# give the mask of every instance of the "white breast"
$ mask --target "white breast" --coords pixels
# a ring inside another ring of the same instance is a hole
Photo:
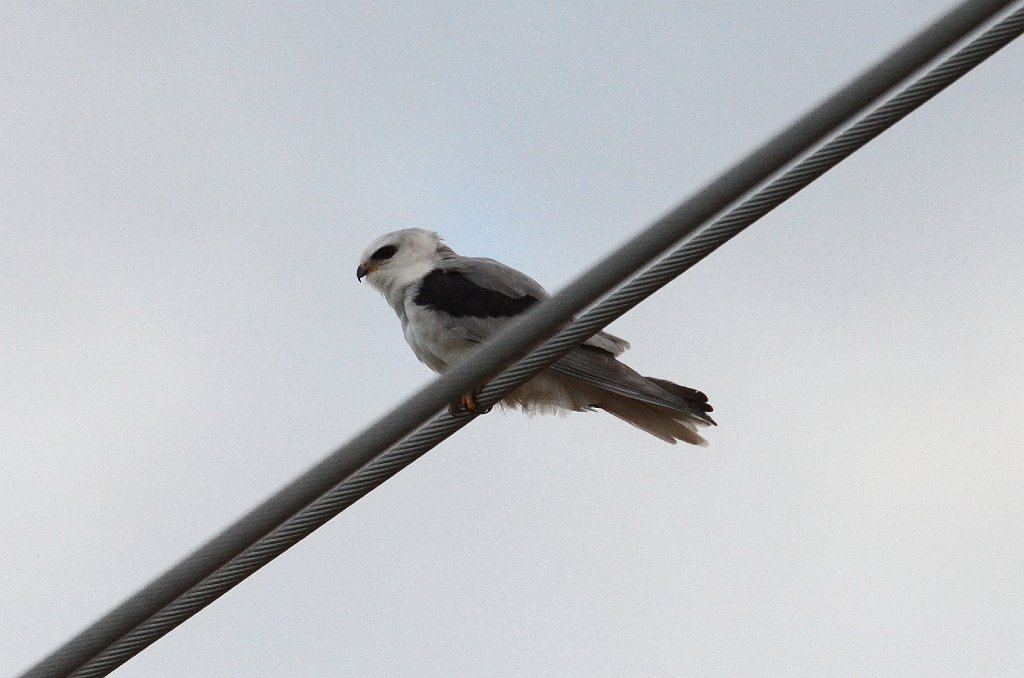
[[[437,372],[441,372],[459,360],[477,344],[462,337],[456,328],[449,327],[451,318],[443,313],[417,305],[410,300],[405,303],[405,320],[403,324],[404,336],[419,360]]]

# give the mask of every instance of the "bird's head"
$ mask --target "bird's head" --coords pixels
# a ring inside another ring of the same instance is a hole
[[[441,255],[452,252],[436,233],[422,229],[410,228],[387,233],[379,237],[370,244],[362,254],[356,273],[359,281],[364,278],[375,288],[387,295],[394,290],[401,290],[420,279],[434,268]]]

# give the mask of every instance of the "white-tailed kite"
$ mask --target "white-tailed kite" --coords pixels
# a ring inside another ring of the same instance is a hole
[[[492,259],[459,256],[434,232],[413,228],[386,233],[368,246],[357,267],[357,280],[365,279],[382,294],[401,320],[405,338],[419,360],[440,374],[459,361],[463,356],[533,304],[549,296],[539,284],[526,275]],[[508,395],[500,404],[534,412],[603,410],[673,445],[678,440],[697,445],[708,444],[697,432],[697,426],[715,425],[705,393],[664,380],[642,376],[615,358],[629,347],[628,342],[602,331]],[[477,410],[472,392],[462,398],[462,406],[471,411]]]

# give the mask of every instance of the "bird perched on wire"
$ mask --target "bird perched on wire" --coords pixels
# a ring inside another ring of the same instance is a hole
[[[492,259],[459,256],[434,232],[411,227],[382,235],[367,247],[357,268],[357,280],[365,279],[381,292],[400,319],[406,340],[419,360],[440,374],[534,303],[550,296],[539,284],[525,274]],[[601,409],[673,445],[678,440],[706,446],[696,427],[716,424],[707,413],[712,411],[705,393],[661,379],[644,377],[616,359],[630,346],[626,341],[601,331],[505,397],[502,406],[519,407],[529,413]],[[474,413],[478,409],[472,392],[462,397],[461,407]]]

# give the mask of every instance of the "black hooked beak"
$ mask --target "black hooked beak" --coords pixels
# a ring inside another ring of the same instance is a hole
[[[361,263],[357,268],[356,274],[357,276],[357,281],[361,282],[362,279],[371,271],[366,268]]]

